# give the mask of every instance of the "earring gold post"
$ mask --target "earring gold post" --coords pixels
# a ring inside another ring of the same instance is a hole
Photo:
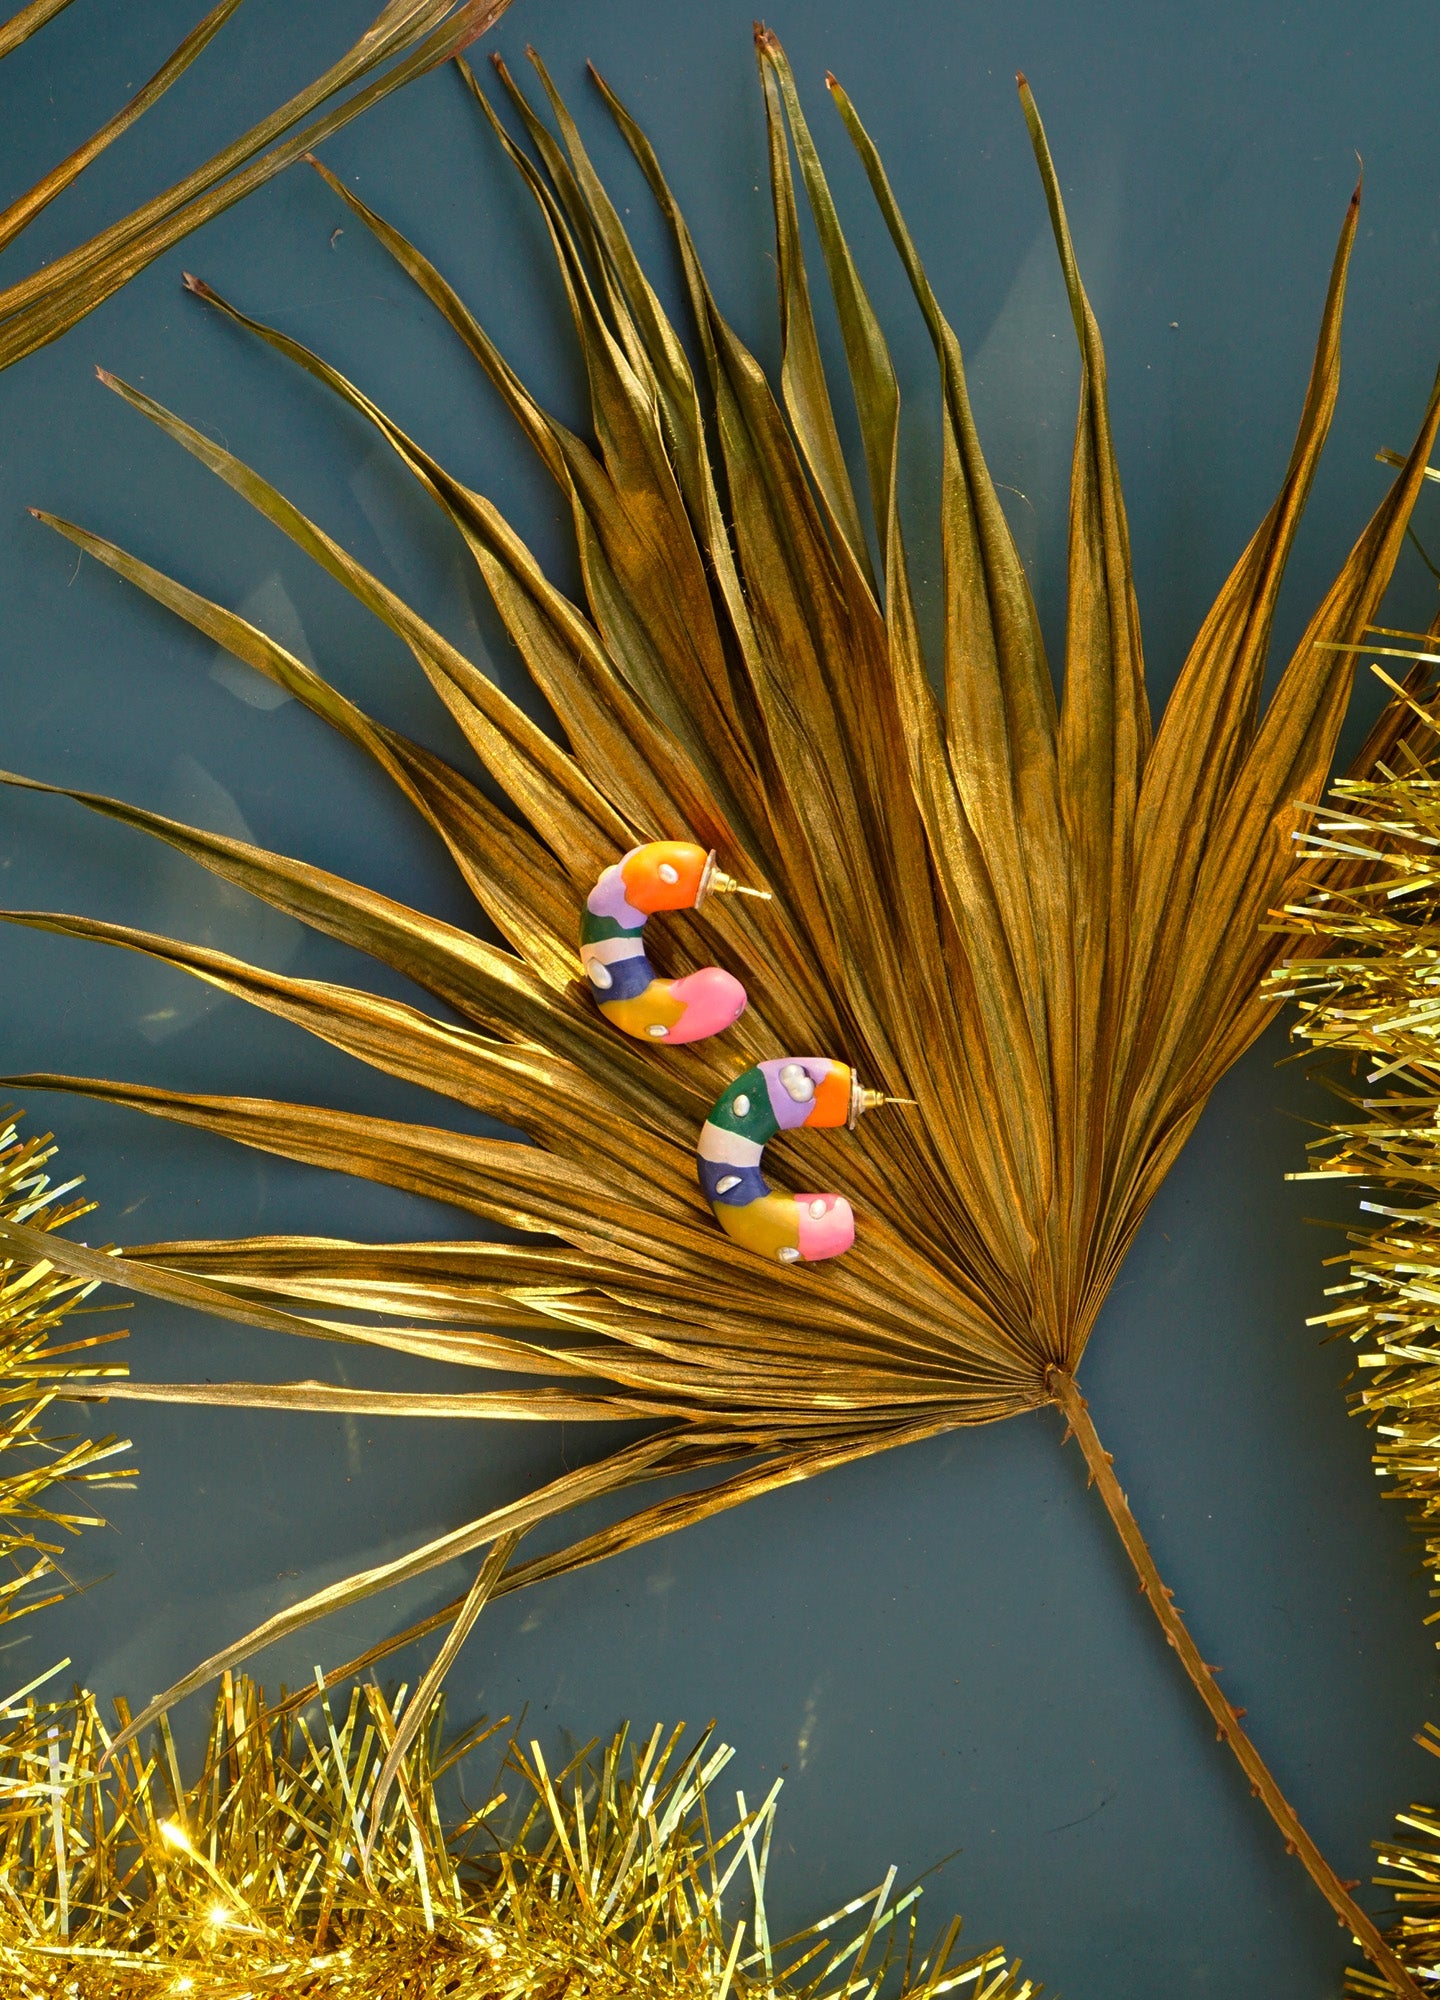
[[[723,871],[716,869],[708,885],[708,892],[722,894],[736,894],[764,900],[773,900],[773,894],[769,890],[750,886],[740,883]]]
[[[890,1106],[898,1106],[918,1108],[918,1100],[888,1095],[878,1090],[861,1086],[857,1080],[852,1083],[851,1104],[848,1124],[852,1130],[864,1113]]]
[[[762,900],[773,900],[772,892],[766,889],[752,887],[742,884],[716,865],[715,853],[713,849],[707,858],[695,900],[695,907],[699,907],[710,894],[738,894]]]

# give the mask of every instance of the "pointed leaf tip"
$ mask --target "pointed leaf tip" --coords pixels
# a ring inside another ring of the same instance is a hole
[[[106,386],[113,388],[117,386],[118,378],[100,365],[96,365],[95,372],[97,379]]]

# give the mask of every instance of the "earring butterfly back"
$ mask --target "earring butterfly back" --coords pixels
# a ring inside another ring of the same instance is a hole
[[[698,909],[711,894],[735,893],[770,901],[770,892],[740,884],[716,866],[714,853],[689,842],[655,841],[634,848],[604,870],[587,898],[581,921],[580,957],[600,1012],[620,1031],[637,1039],[680,1044],[706,1039],[732,1026],[748,1002],[744,987],[733,975],[713,965],[671,981],[658,976],[647,958],[642,933],[650,916],[662,911]]]

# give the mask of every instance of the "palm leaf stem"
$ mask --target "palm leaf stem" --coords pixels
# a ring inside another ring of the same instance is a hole
[[[1240,1722],[1241,1711],[1228,1702],[1171,1597],[1114,1471],[1112,1456],[1102,1445],[1083,1396],[1070,1372],[1056,1367],[1048,1378],[1054,1402],[1067,1419],[1066,1440],[1073,1434],[1083,1454],[1089,1474],[1136,1573],[1140,1588],[1190,1681],[1283,1838],[1355,1940],[1396,1991],[1408,2000],[1422,2000],[1420,1988],[1321,1853]]]

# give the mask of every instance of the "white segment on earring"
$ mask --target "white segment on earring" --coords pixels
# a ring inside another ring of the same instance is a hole
[[[638,936],[604,939],[581,947],[580,955],[583,968],[592,986],[599,991],[607,991],[613,986],[613,976],[607,968],[615,963],[644,956],[644,941]]]
[[[701,1130],[697,1149],[700,1157],[710,1162],[741,1168],[757,1166],[762,1159],[764,1148],[761,1143],[722,1127],[707,1119]]]
[[[580,955],[587,963],[597,961],[607,964],[644,955],[644,939],[638,932],[631,935],[614,937],[594,941],[580,946]]]

